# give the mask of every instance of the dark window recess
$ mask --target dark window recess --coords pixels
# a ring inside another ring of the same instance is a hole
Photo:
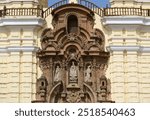
[[[102,81],[102,86],[106,86],[106,81]]]
[[[68,24],[67,22],[68,26],[67,25],[68,29],[67,27],[68,30],[68,33],[77,33],[78,31],[78,20],[76,16],[72,15],[71,14],[68,18]]]
[[[41,82],[41,86],[44,86],[44,82]]]

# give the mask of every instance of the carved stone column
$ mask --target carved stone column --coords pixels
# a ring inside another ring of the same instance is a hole
[[[50,87],[48,89],[50,90],[48,92],[52,89],[53,81],[53,62],[51,57],[49,60],[50,65],[49,72],[49,77],[50,77],[48,86]]]
[[[101,72],[100,71],[100,65],[98,63],[97,70],[97,83],[96,88],[97,86],[96,91],[97,91],[101,90],[99,89],[100,81]]]
[[[83,91],[83,87],[84,77],[84,72],[83,59],[81,57],[80,66],[79,64],[80,68],[80,72],[79,70],[80,75],[79,78],[78,83],[82,91]]]
[[[94,57],[93,62],[93,69],[92,76],[93,80],[92,78],[93,82],[93,90],[96,91],[97,87],[97,83],[96,85],[97,81],[97,76],[96,63],[96,59]]]
[[[65,60],[63,60],[62,65],[62,75],[63,87],[63,92],[66,93],[67,80],[66,73],[66,67]]]

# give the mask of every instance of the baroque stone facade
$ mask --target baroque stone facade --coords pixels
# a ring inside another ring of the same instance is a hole
[[[110,0],[110,5],[105,8],[101,8],[91,2],[84,0],[61,0],[57,3],[47,8],[43,4],[47,4],[47,0],[41,3],[41,0],[0,0],[0,102],[72,102],[124,102],[150,102],[150,21],[150,0]]]
[[[107,71],[108,61],[110,56],[109,52],[105,52],[105,38],[103,32],[99,29],[93,28],[94,24],[94,12],[78,4],[69,4],[62,7],[57,8],[52,11],[53,19],[52,23],[53,25],[53,29],[48,28],[44,29],[41,38],[41,45],[42,49],[37,52],[37,57],[38,55],[40,67],[44,74],[38,79],[37,84],[37,92],[36,96],[37,102],[66,102],[70,103],[79,102],[111,102],[110,91],[111,90],[110,85],[110,81],[105,75],[106,69]]]

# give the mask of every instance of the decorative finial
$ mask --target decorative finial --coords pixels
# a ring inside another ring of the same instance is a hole
[[[69,0],[69,3],[78,3],[78,0]]]

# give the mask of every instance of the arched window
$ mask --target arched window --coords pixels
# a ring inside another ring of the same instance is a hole
[[[105,86],[105,82],[103,80],[102,85],[103,86]]]
[[[77,33],[78,31],[78,20],[76,16],[74,15],[70,15],[68,18],[67,25],[68,33]]]
[[[105,80],[102,80],[101,83],[102,86],[106,86],[107,84]]]
[[[41,82],[41,86],[44,86],[44,82]]]

